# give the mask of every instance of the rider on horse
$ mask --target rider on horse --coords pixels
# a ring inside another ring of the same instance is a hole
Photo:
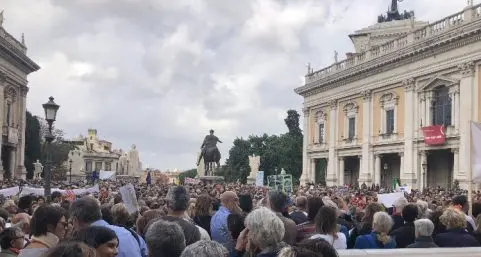
[[[218,153],[219,151],[217,148],[217,142],[222,143],[214,134],[214,130],[210,129],[210,134],[206,136],[201,146],[201,154],[197,162],[197,166],[199,166],[200,161],[203,157],[204,156],[207,149],[210,148],[215,148]]]

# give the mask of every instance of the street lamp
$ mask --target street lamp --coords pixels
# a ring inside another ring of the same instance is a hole
[[[49,97],[49,101],[42,105],[45,112],[45,119],[48,125],[48,131],[45,137],[45,141],[47,142],[46,161],[44,170],[45,186],[44,190],[44,194],[49,203],[51,199],[51,144],[55,138],[52,132],[53,123],[56,121],[57,112],[60,106],[55,103],[53,97]]]
[[[423,189],[425,188],[426,184],[426,176],[427,164],[425,160],[423,160],[421,166],[422,164],[423,174]]]
[[[72,182],[72,161],[73,163],[72,159],[69,159],[69,183],[71,186]]]

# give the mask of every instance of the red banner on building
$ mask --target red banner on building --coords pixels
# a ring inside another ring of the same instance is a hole
[[[424,136],[424,140],[426,145],[440,145],[444,144],[446,139],[445,136],[444,126],[440,125],[434,125],[436,126],[431,126],[423,127],[422,129]]]

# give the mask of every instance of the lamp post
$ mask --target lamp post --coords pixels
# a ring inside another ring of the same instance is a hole
[[[424,159],[422,163],[423,175],[423,191],[426,186],[426,176],[427,164],[425,160]]]
[[[70,159],[69,162],[69,183],[71,186],[72,182],[72,159]]]
[[[56,121],[57,112],[60,106],[55,103],[53,97],[49,97],[49,101],[42,105],[45,112],[45,119],[48,125],[48,131],[45,137],[45,141],[47,142],[46,161],[44,170],[45,186],[44,190],[44,194],[49,203],[51,200],[51,144],[55,138],[52,132],[53,123]]]
[[[384,170],[383,174],[382,178],[383,176],[382,183],[385,184],[386,184],[385,178],[386,180],[386,174],[388,169],[388,165],[386,161],[383,166],[383,170]]]

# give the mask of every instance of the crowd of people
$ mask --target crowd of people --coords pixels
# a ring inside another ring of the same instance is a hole
[[[130,211],[118,190],[126,183],[118,181],[104,181],[99,184],[100,192],[74,196],[53,192],[49,200],[42,196],[22,195],[1,198],[0,219],[0,257],[173,257],[230,257],[245,256],[268,257],[274,256],[285,257],[337,257],[339,250],[358,249],[426,248],[445,247],[479,247],[481,242],[481,192],[473,192],[472,216],[468,215],[469,203],[466,192],[457,188],[453,189],[431,188],[421,192],[414,190],[395,200],[392,206],[385,206],[378,201],[378,194],[393,191],[377,187],[326,187],[319,185],[298,186],[291,194],[266,188],[236,183],[181,185],[150,185],[134,183],[138,205],[135,212]],[[1,187],[6,188],[15,185],[25,186],[25,182],[5,181]],[[41,186],[41,182],[29,182],[29,186]],[[58,185],[59,188],[72,189],[73,187]],[[79,184],[74,187],[81,187],[87,185]]]

